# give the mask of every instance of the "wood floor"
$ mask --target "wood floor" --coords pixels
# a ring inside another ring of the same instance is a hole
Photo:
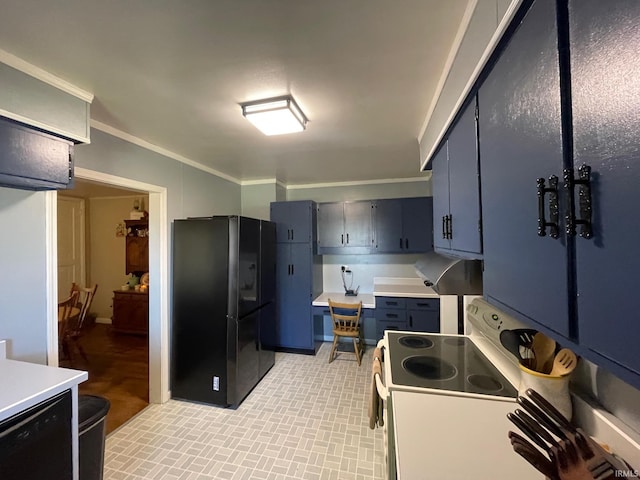
[[[77,351],[72,349],[71,363],[67,360],[60,360],[60,366],[88,371],[89,380],[79,385],[79,393],[102,396],[108,399],[111,404],[106,423],[107,434],[113,431],[147,406],[149,397],[148,356],[148,337],[113,333],[110,325],[96,324],[87,328],[80,341],[89,361],[84,361]]]

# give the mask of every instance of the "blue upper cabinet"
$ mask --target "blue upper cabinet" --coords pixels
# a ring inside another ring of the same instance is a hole
[[[0,185],[10,187],[33,190],[69,189],[73,183],[73,143],[26,127],[7,119],[0,118]]]
[[[374,202],[375,246],[374,253],[421,253],[433,250],[433,206],[431,197],[416,197],[412,198],[390,199],[378,200]]]
[[[635,35],[640,3],[634,0],[572,0],[555,3],[537,0],[525,14],[517,17],[520,22],[478,90],[484,254],[484,293],[489,301],[540,328],[588,359],[604,367],[640,389],[640,358],[637,354],[637,340],[640,335],[634,288],[638,269],[634,254],[640,227],[635,223],[640,172],[638,137],[640,92],[636,78],[639,68],[640,37]]]
[[[574,174],[580,180],[579,168],[584,164],[591,168],[590,175],[583,169],[583,175],[590,180],[590,190],[587,183],[577,185],[574,194],[576,220],[587,220],[591,209],[592,231],[591,239],[581,224],[577,224],[575,241],[576,253],[577,305],[580,344],[633,371],[640,372],[640,358],[638,351],[640,324],[635,300],[639,261],[636,253],[640,229],[638,221],[638,200],[640,180],[639,136],[640,128],[640,85],[638,81],[640,42],[637,25],[640,17],[640,3],[636,0],[570,0],[569,16]],[[640,379],[634,382],[640,388]]]
[[[462,113],[445,142],[432,161],[432,184],[434,200],[434,244],[436,252],[470,259],[482,259],[482,245],[478,145],[476,101],[475,97]]]
[[[276,225],[277,243],[307,243],[316,241],[316,203],[309,200],[301,200],[303,201],[280,202],[271,202],[270,218]]]
[[[478,91],[479,119],[479,150],[482,173],[481,186],[484,258],[484,294],[488,300],[511,313],[543,324],[551,330],[565,337],[570,337],[569,316],[569,290],[567,268],[569,260],[564,229],[556,226],[565,213],[558,196],[564,195],[556,186],[563,173],[563,150],[561,120],[560,76],[555,3],[538,0],[534,2]]]
[[[371,252],[373,245],[373,201],[357,201],[355,202],[335,202],[318,204],[318,254],[362,254]]]

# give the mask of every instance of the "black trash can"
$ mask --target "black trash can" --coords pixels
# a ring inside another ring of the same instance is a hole
[[[79,395],[78,402],[79,444],[79,478],[82,480],[102,480],[104,466],[105,432],[106,428],[105,419],[110,407],[109,401],[103,397],[88,395]]]

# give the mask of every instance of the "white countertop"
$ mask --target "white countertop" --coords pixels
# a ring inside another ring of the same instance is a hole
[[[328,302],[329,298],[336,302],[349,303],[357,303],[362,301],[363,308],[367,308],[371,309],[375,308],[375,298],[373,294],[369,293],[360,293],[356,296],[347,296],[342,292],[324,292],[314,300],[313,299],[312,306],[328,306]]]
[[[0,401],[0,421],[5,419],[62,392],[71,388],[86,380],[88,376],[87,372],[6,359],[0,359]]]
[[[374,296],[402,297],[409,298],[438,298],[439,296],[432,288],[426,287],[421,279],[417,278],[402,278],[380,277],[374,277]]]

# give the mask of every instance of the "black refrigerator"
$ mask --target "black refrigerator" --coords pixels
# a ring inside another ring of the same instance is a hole
[[[214,216],[203,218],[175,220],[173,234],[173,304],[171,326],[171,391],[174,398],[236,408],[274,364],[275,354],[269,347],[275,328],[275,300],[276,240],[275,223],[237,216]]]

